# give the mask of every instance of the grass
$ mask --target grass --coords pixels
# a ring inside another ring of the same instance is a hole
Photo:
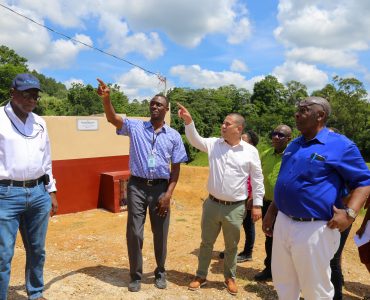
[[[194,160],[187,165],[192,166],[200,166],[207,167],[208,165],[208,157],[207,153],[203,152],[198,152],[196,155]]]

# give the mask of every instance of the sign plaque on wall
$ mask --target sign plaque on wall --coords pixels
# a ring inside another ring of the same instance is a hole
[[[77,130],[84,131],[94,131],[98,130],[98,120],[96,119],[77,119]]]

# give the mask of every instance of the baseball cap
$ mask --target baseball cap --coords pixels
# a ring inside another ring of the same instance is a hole
[[[26,73],[22,73],[24,74],[19,74],[13,79],[12,84],[12,88],[13,88],[20,91],[24,91],[30,89],[37,89],[41,91],[40,84],[39,80],[34,76],[33,75]]]

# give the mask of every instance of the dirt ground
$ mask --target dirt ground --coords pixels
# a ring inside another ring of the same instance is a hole
[[[207,196],[206,185],[208,168],[183,166],[181,176],[173,198],[167,260],[168,286],[167,290],[159,290],[153,286],[153,272],[155,265],[152,237],[148,218],[145,228],[145,236],[143,253],[144,263],[144,273],[142,289],[139,293],[129,293],[127,287],[129,280],[129,268],[125,238],[126,212],[115,214],[99,209],[90,211],[53,217],[50,222],[47,239],[47,258],[45,268],[45,289],[44,296],[48,299],[147,299],[247,299],[278,299],[272,283],[255,283],[252,277],[263,268],[264,250],[264,236],[261,230],[261,220],[257,224],[256,229],[257,233],[253,261],[238,264],[237,277],[239,292],[235,297],[229,295],[223,286],[223,261],[218,259],[218,251],[223,250],[223,239],[221,234],[216,243],[208,277],[209,282],[206,287],[194,292],[186,289],[197,268],[197,257],[200,241],[200,222],[202,201]],[[354,225],[344,251],[343,260],[345,284],[344,299],[361,299],[370,293],[370,277],[366,269],[359,261],[357,249],[353,241],[353,235],[362,220],[359,217]],[[22,243],[18,238],[12,266],[12,271],[9,294],[9,299],[27,299],[24,284],[24,270],[25,258]],[[244,242],[244,234],[242,234],[240,245]]]

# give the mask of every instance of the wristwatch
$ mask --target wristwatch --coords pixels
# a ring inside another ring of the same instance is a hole
[[[356,218],[358,214],[354,209],[347,207],[346,206],[345,210],[348,216],[354,219]]]

